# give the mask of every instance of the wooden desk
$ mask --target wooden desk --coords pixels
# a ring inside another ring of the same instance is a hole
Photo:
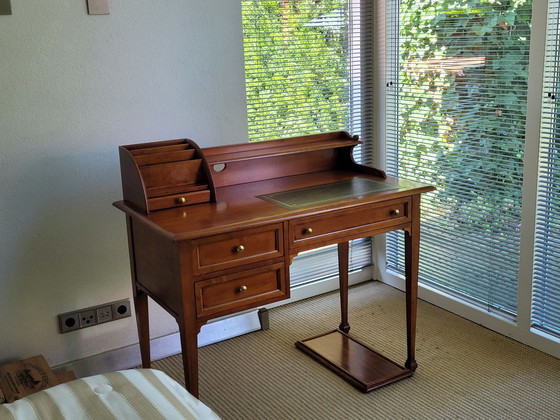
[[[120,147],[123,200],[113,204],[126,213],[134,298],[143,366],[150,367],[148,295],[174,316],[179,325],[186,387],[193,395],[198,396],[198,362],[197,333],[208,320],[289,298],[289,265],[299,252],[338,243],[341,305],[341,323],[338,329],[311,339],[298,341],[297,346],[365,392],[412,375],[417,366],[415,354],[416,309],[420,219],[420,194],[432,190],[431,186],[386,177],[382,171],[357,164],[352,159],[352,150],[360,141],[344,132],[200,149],[193,141],[185,139],[132,145]],[[405,235],[407,336],[407,359],[403,368],[348,336],[348,241],[401,229]]]

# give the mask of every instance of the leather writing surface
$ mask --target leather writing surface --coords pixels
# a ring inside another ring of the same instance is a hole
[[[383,191],[397,190],[399,186],[364,178],[357,177],[350,180],[309,187],[285,191],[258,196],[260,198],[285,208],[303,208],[308,206],[331,202],[349,198],[355,198]]]

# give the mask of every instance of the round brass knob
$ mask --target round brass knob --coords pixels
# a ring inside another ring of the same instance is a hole
[[[176,202],[179,204],[185,204],[187,200],[186,199],[185,197],[180,197],[176,199]]]
[[[234,250],[236,253],[240,253],[244,251],[245,249],[243,245],[240,245],[236,247],[235,246]]]
[[[394,216],[398,216],[400,214],[400,210],[398,209],[395,209],[391,210],[390,214]]]
[[[248,287],[244,285],[243,285],[238,288],[238,292],[241,293],[246,292],[248,289]]]
[[[303,231],[303,234],[311,234],[313,233],[313,229],[309,227],[307,229],[306,227]]]

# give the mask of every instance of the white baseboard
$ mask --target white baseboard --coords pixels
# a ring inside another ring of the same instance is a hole
[[[141,359],[139,346],[137,342],[136,344],[128,346],[60,365],[55,367],[54,371],[73,371],[77,377],[82,377],[119,370],[132,368],[141,364]],[[259,316],[258,309],[231,317],[217,320],[204,325],[198,336],[198,345],[201,347],[262,329]],[[156,360],[181,353],[180,337],[178,332],[169,335],[157,338],[151,340],[151,360]]]
[[[138,343],[128,346],[60,365],[55,367],[55,371],[62,370],[74,372],[77,377],[82,377],[124,369],[132,368],[141,364],[141,357]],[[198,336],[198,345],[201,347],[262,329],[257,309],[240,314],[236,314],[232,316],[211,321],[203,326]],[[291,298],[286,300],[267,305],[270,308],[339,289],[338,277],[333,277],[309,284],[293,287],[291,291]],[[157,338],[151,340],[151,359],[155,360],[181,353],[181,349],[179,333],[176,333]],[[372,280],[372,267],[367,267],[361,271],[349,274],[349,284],[352,285]]]

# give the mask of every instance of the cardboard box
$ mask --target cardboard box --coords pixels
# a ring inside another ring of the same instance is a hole
[[[57,372],[55,373],[60,383],[64,383],[69,382],[76,379],[76,377],[73,371],[65,371],[63,372]]]
[[[58,377],[49,366],[42,355],[37,356],[0,366],[0,392],[3,396],[4,402],[12,402],[18,399],[50,387],[60,384],[61,382]]]

